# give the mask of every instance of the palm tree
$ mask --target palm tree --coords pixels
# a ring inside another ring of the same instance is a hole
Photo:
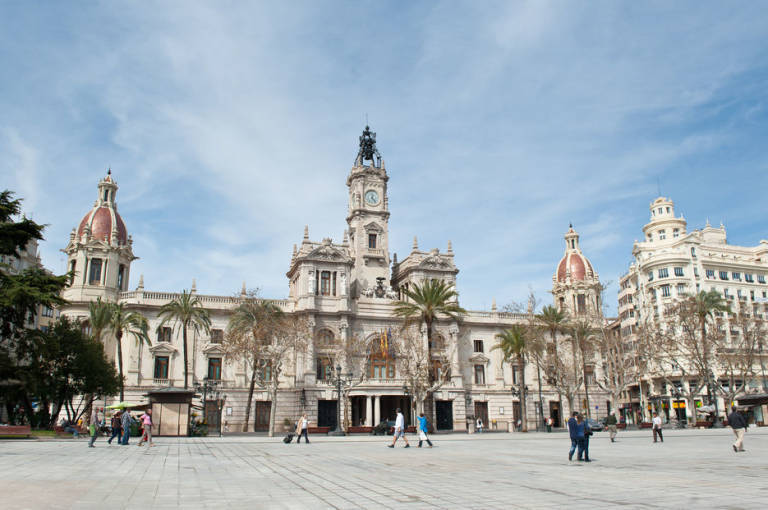
[[[278,306],[271,302],[263,300],[246,299],[234,312],[230,318],[227,329],[228,337],[225,341],[227,347],[231,346],[236,355],[250,360],[252,372],[246,409],[243,431],[247,431],[256,379],[259,367],[258,360],[254,359],[258,345],[267,341],[271,331],[283,316],[283,312]]]
[[[568,330],[573,346],[574,356],[578,352],[581,359],[582,377],[585,391],[586,409],[586,416],[590,418],[590,409],[588,387],[588,381],[586,367],[586,359],[590,349],[589,343],[593,338],[596,331],[592,325],[586,320],[581,320],[569,326]]]
[[[405,319],[407,324],[424,322],[427,329],[428,348],[432,348],[433,325],[440,315],[449,317],[457,321],[467,312],[457,302],[458,294],[455,290],[452,283],[434,279],[428,279],[423,281],[421,285],[414,283],[411,288],[403,289],[403,293],[407,299],[393,302],[395,306],[394,314]]]
[[[187,330],[191,326],[196,333],[202,331],[207,334],[210,332],[211,321],[208,312],[203,307],[199,299],[190,292],[183,290],[181,294],[170,302],[162,306],[158,315],[162,319],[159,328],[169,323],[176,323],[181,327],[183,338],[184,376],[184,389],[188,389],[188,374],[189,370],[188,357],[188,349]]]
[[[493,346],[491,350],[498,349],[502,351],[504,361],[508,362],[512,365],[516,364],[519,369],[520,377],[518,386],[520,396],[521,410],[522,432],[528,432],[527,421],[526,388],[525,377],[525,369],[527,362],[527,358],[533,348],[528,330],[524,325],[516,324],[496,335],[499,343]]]
[[[547,305],[542,308],[541,312],[534,317],[543,325],[542,328],[548,332],[551,338],[553,349],[553,355],[557,358],[557,334],[564,331],[567,315],[565,311],[553,305]],[[562,396],[559,387],[557,388],[558,396],[558,401],[562,401]],[[543,402],[540,402],[540,406],[543,406]],[[572,402],[568,403],[572,406]],[[542,412],[543,415],[543,407]]]
[[[719,413],[717,399],[713,397],[713,390],[712,383],[713,375],[709,363],[709,350],[710,348],[707,335],[707,323],[714,312],[730,313],[730,307],[721,294],[714,290],[708,291],[701,291],[697,294],[689,298],[693,313],[697,316],[701,330],[702,352],[702,356],[703,364],[706,368],[708,401],[711,406],[714,402],[715,409],[715,413],[713,421],[713,426],[719,426]]]
[[[133,311],[126,310],[124,304],[112,304],[111,309],[112,312],[109,327],[110,330],[116,339],[117,346],[118,368],[120,380],[120,402],[124,401],[124,386],[123,369],[122,346],[122,337],[126,333],[134,337],[137,344],[144,342],[151,346],[151,342],[148,335],[148,329],[149,325],[147,319],[141,313]]]
[[[103,302],[100,297],[95,301],[91,301],[89,304],[89,314],[88,323],[90,327],[92,337],[100,342],[102,341],[103,334],[108,328],[110,323],[112,311],[112,304],[104,301]]]

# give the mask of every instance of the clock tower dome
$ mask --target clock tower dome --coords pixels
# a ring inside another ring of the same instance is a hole
[[[389,272],[390,258],[388,248],[388,221],[389,217],[387,189],[388,178],[383,160],[376,147],[376,136],[367,125],[359,139],[359,150],[353,167],[347,179],[349,194],[348,213],[347,217],[350,254],[354,260],[350,284],[350,293],[352,297],[358,297],[367,291],[375,291],[377,287],[386,289],[389,285]]]

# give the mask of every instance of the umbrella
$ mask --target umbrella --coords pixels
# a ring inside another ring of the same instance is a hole
[[[127,402],[121,402],[105,407],[108,409],[122,409],[140,406],[145,404],[139,404]]]

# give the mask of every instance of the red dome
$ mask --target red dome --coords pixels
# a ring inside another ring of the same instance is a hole
[[[594,272],[588,259],[579,253],[575,252],[568,252],[561,260],[558,266],[557,273],[557,280],[563,283],[566,279],[567,272],[570,271],[570,276],[571,280],[585,280],[588,274],[591,278]]]
[[[122,219],[118,213],[109,207],[103,205],[90,211],[84,216],[79,225],[77,233],[79,238],[85,231],[86,226],[90,224],[91,236],[95,239],[109,241],[112,232],[113,220],[116,222],[117,230],[117,244],[127,244],[127,229]]]

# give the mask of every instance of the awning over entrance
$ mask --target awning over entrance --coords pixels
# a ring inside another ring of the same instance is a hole
[[[764,393],[756,394],[747,395],[740,397],[736,399],[739,405],[746,405],[751,406],[768,404],[768,394]]]

